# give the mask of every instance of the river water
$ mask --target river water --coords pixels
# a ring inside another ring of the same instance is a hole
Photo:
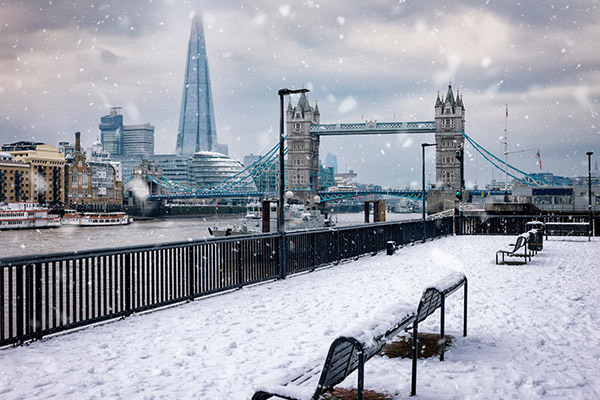
[[[194,240],[210,237],[207,228],[217,226],[223,228],[233,225],[241,216],[210,217],[140,221],[136,221],[130,225],[122,226],[87,227],[65,226],[52,229],[0,231],[0,258],[47,254],[68,251],[77,251],[139,245],[164,243],[168,242]],[[361,224],[365,221],[362,213],[338,214],[333,218],[337,220],[337,226],[344,226]],[[386,217],[388,221],[395,221],[421,218],[419,213],[400,214],[388,213]]]

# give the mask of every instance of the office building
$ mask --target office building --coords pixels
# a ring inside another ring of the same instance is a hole
[[[212,187],[232,177],[242,171],[243,165],[238,161],[232,159],[223,154],[214,152],[198,152],[193,155],[191,162],[190,176],[191,186],[202,189]],[[244,187],[239,190],[256,190],[256,186],[253,182]]]
[[[145,156],[154,155],[155,127],[148,123],[141,125],[123,125],[122,144],[122,154],[128,156]]]
[[[101,141],[105,150],[114,156],[122,155],[122,145],[123,123],[123,115],[120,114],[121,107],[111,107],[109,115],[101,117],[101,122],[99,126],[101,133]]]
[[[338,173],[338,165],[337,156],[331,153],[327,153],[325,160],[324,167],[328,167],[333,168],[333,172],[334,174]]]
[[[148,123],[137,125],[124,125],[123,116],[120,112],[121,107],[111,107],[109,115],[101,117],[101,121],[99,128],[101,132],[101,136],[100,140],[103,146],[104,151],[110,153],[111,157],[116,158],[122,157],[127,158],[137,158],[147,156],[154,154],[155,131],[155,127]]]
[[[202,20],[200,16],[196,16],[193,20],[189,42],[183,89],[176,149],[177,156],[193,156],[195,152],[206,151],[212,151],[228,154],[227,146],[218,143],[210,78],[207,54]]]

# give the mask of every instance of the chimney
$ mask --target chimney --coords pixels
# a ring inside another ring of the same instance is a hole
[[[75,132],[75,151],[81,153],[81,148],[80,137],[81,133],[79,132]]]

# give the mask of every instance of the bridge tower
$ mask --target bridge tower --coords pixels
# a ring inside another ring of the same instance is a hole
[[[289,102],[286,113],[287,151],[287,189],[292,190],[296,199],[309,206],[314,206],[314,198],[319,188],[318,180],[319,160],[319,148],[320,140],[319,136],[309,132],[310,124],[320,124],[320,113],[317,104],[312,108],[303,92],[295,108]]]
[[[464,138],[462,134],[465,124],[465,111],[462,97],[458,91],[455,98],[450,82],[444,102],[438,94],[435,106],[435,116],[436,130],[435,134],[436,146],[436,188],[456,190],[460,188],[460,161],[455,157],[456,153],[459,149],[464,149]]]

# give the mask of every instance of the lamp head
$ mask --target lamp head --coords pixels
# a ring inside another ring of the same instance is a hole
[[[279,90],[278,93],[279,96],[283,96],[292,94],[303,93],[309,92],[309,89],[305,89],[305,88],[293,90],[293,89],[284,88]]]

